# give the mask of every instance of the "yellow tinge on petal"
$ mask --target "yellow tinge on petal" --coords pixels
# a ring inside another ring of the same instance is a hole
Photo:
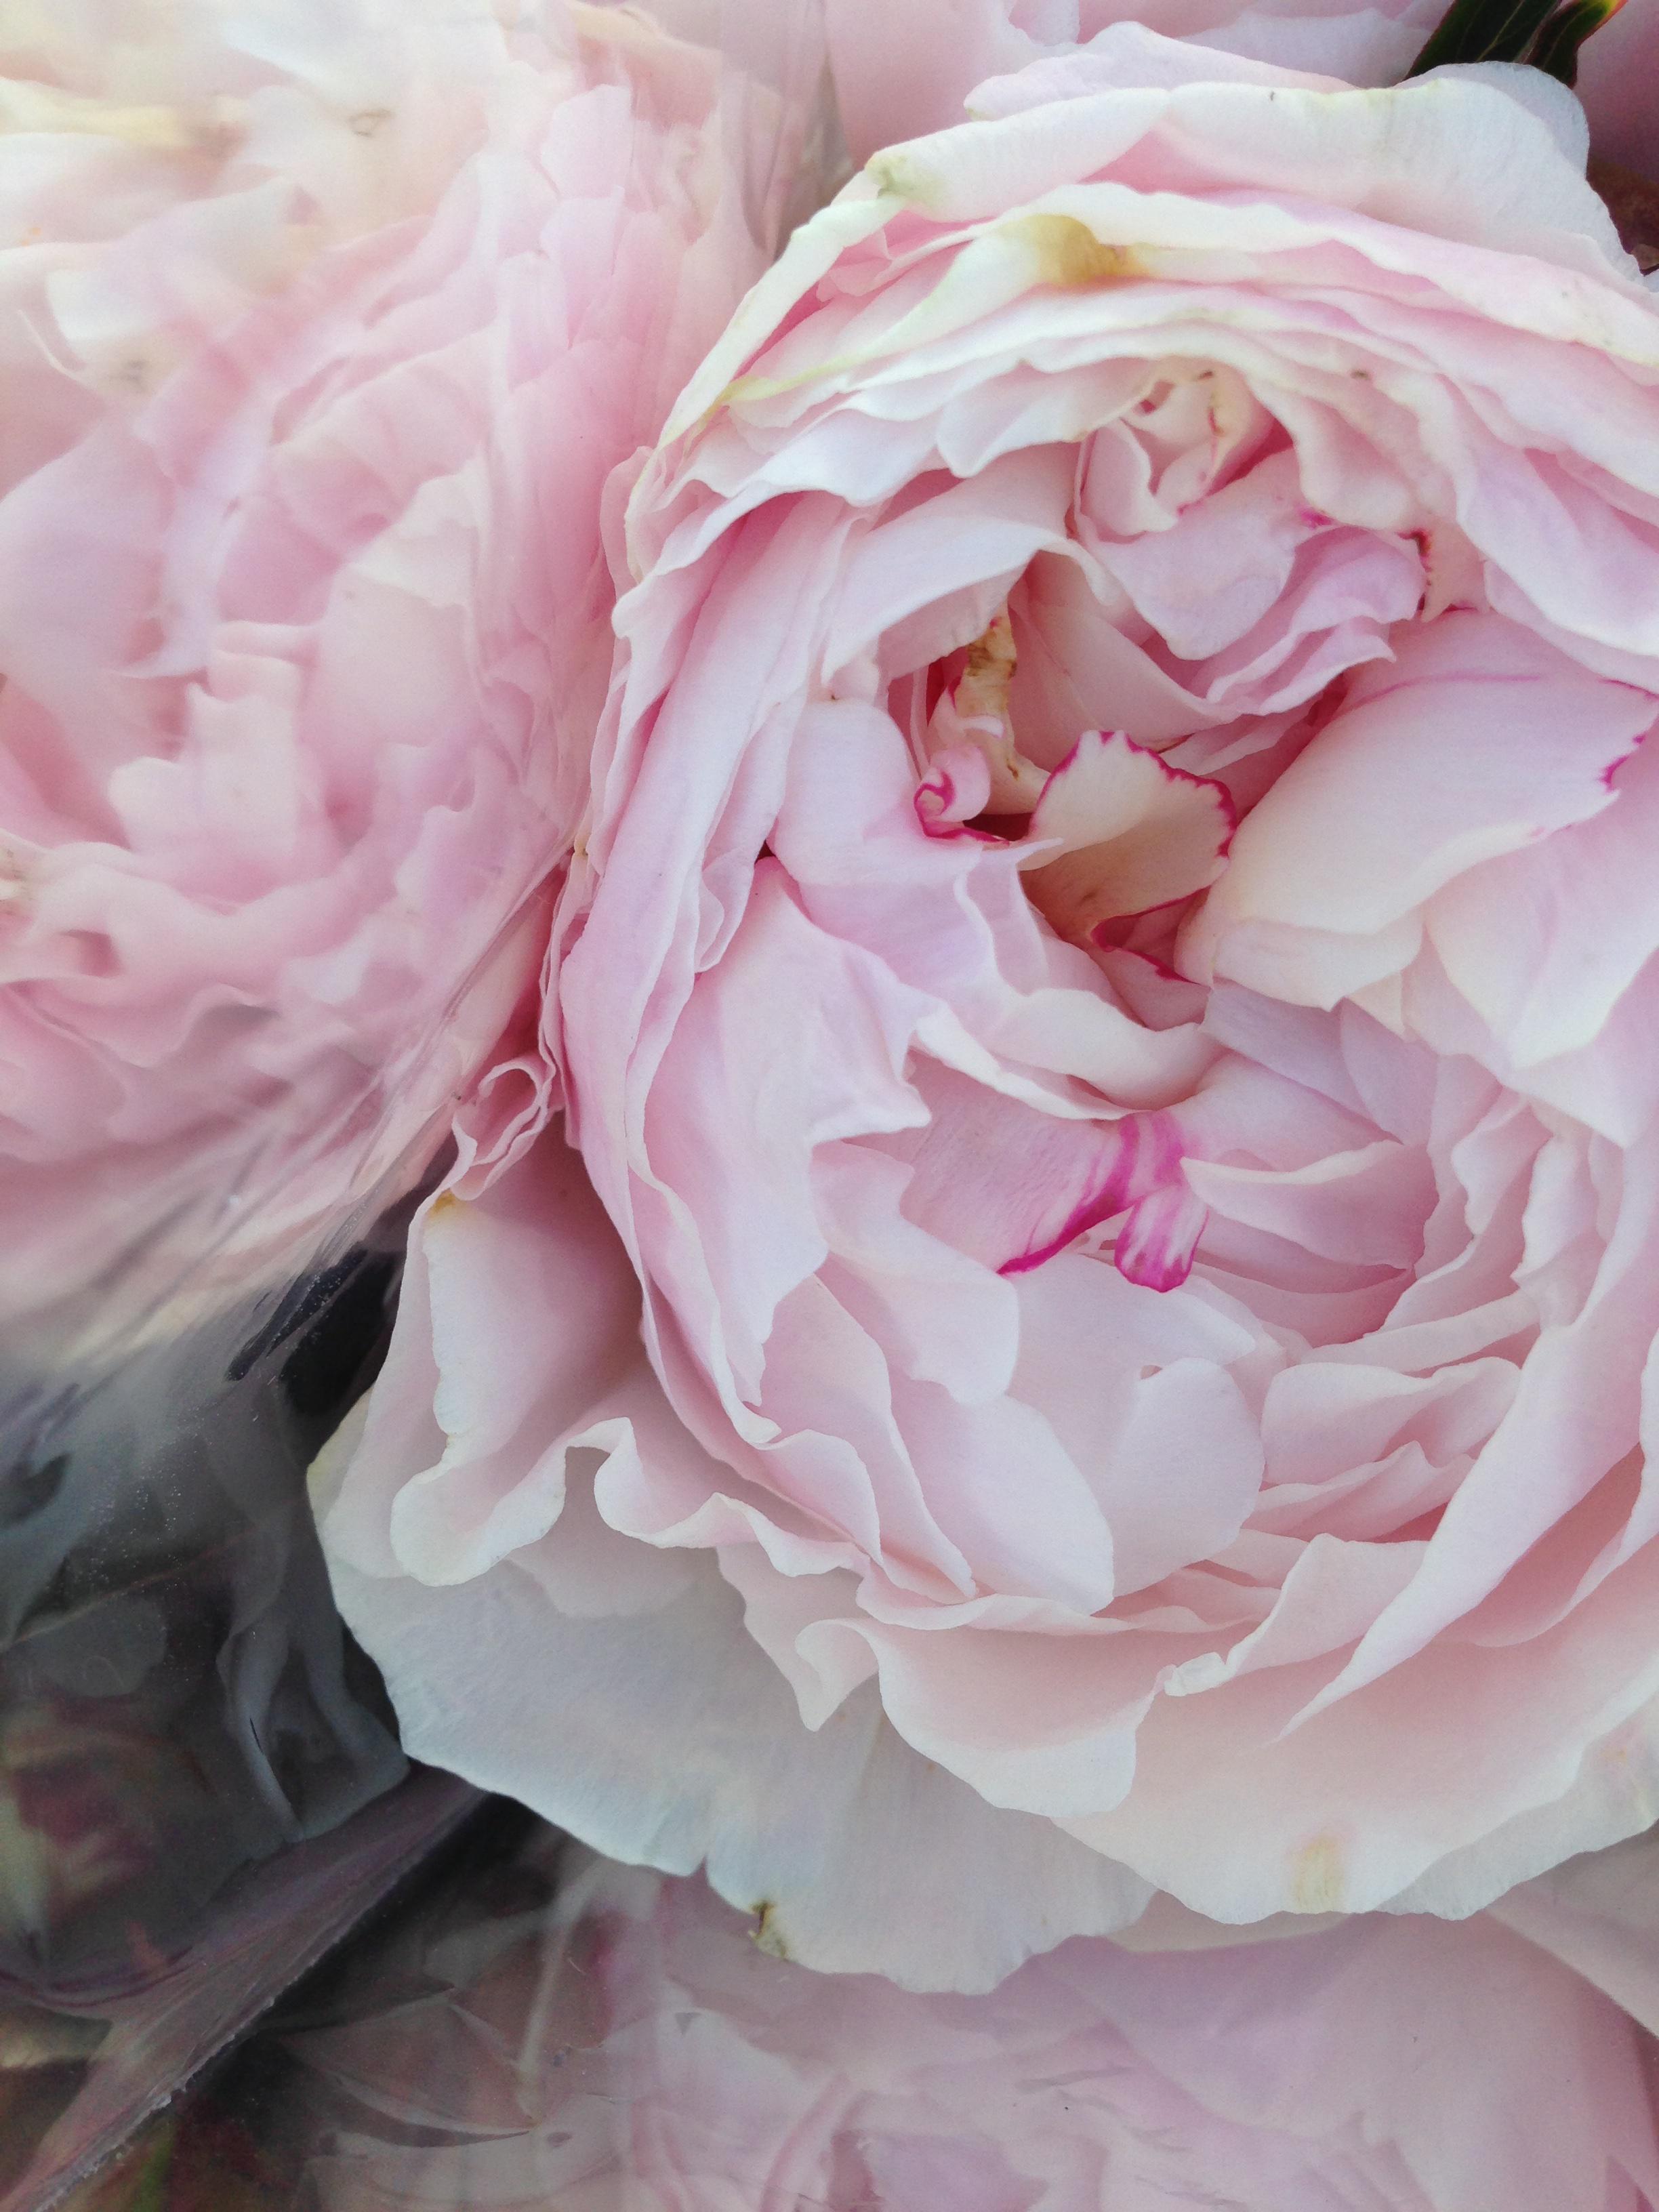
[[[1293,1909],[1299,1912],[1326,1913],[1342,1911],[1346,1881],[1343,1848],[1339,1838],[1328,1832],[1316,1837],[1295,1855],[1292,1886]]]
[[[1022,216],[1002,227],[1004,233],[1025,243],[1037,262],[1036,282],[1067,289],[1087,287],[1144,274],[1133,248],[1102,242],[1081,219],[1060,212],[1039,212]]]
[[[118,139],[131,146],[159,152],[198,152],[215,149],[236,128],[239,104],[222,98],[186,107],[171,104],[121,105],[39,83],[17,80],[0,80],[0,133],[49,135],[79,134]]]

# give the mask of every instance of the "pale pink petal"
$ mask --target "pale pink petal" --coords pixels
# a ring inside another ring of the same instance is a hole
[[[1224,788],[1171,768],[1121,732],[1087,732],[1045,783],[1025,836],[1033,855],[1026,864],[1028,892],[1060,935],[1082,942],[1103,923],[1188,897],[1219,878],[1237,818]]]
[[[1591,1044],[1659,944],[1659,924],[1644,896],[1659,802],[1659,751],[1649,742],[1607,775],[1614,803],[1584,823],[1465,874],[1437,893],[1427,915],[1428,933],[1452,982],[1491,1028],[1514,1066],[1522,1068]]]
[[[928,773],[917,787],[915,805],[924,830],[932,836],[954,834],[960,824],[985,811],[991,792],[991,774],[983,750],[972,744],[957,744],[932,755]]]
[[[705,1863],[714,1887],[746,1909],[766,1899],[776,1944],[832,1970],[884,1972],[912,1986],[988,1988],[1066,1928],[1104,1930],[1133,1919],[1149,1889],[1040,1820],[991,1808],[973,1791],[908,1753],[866,1692],[817,1735],[803,1729],[789,1686],[743,1630],[738,1600],[707,1560],[688,1594],[653,1613],[567,1621],[537,1582],[507,1561],[483,1577],[435,1591],[363,1575],[337,1558],[334,1586],[349,1623],[383,1658],[410,1753],[514,1796],[623,1858],[689,1870]],[[998,1891],[1011,1905],[995,1935],[936,1911],[942,1885],[966,1896]],[[441,1683],[422,1664],[437,1638],[452,1660]],[[920,1833],[933,1840],[925,1857],[915,1850]],[[529,1654],[528,1663],[501,1663],[509,1652]]]
[[[1601,811],[1614,802],[1610,775],[1647,731],[1653,702],[1640,693],[1598,681],[1487,617],[1448,616],[1416,636],[1397,665],[1358,679],[1341,712],[1288,770],[1234,837],[1226,878],[1193,932],[1190,957],[1255,988],[1271,973],[1273,994],[1333,1005],[1357,974],[1364,982],[1408,962],[1420,939],[1420,904],[1462,872]]]

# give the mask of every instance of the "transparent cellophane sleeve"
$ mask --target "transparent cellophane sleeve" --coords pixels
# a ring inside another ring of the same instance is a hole
[[[549,914],[586,805],[586,743],[607,683],[612,574],[601,510],[743,289],[845,167],[826,88],[817,0],[502,0],[331,8],[75,0],[7,9],[0,46],[0,2035],[68,2096],[121,2004],[204,1953],[258,1869],[334,1833],[406,1773],[379,1680],[338,1624],[305,1503],[305,1467],[375,1370],[410,1213],[487,1124],[499,1143],[557,1111],[557,1064],[540,1016]],[[594,311],[652,253],[681,276],[627,367]],[[535,441],[581,380],[609,405],[607,471]],[[555,386],[541,411],[489,380],[537,343]],[[593,169],[621,119],[635,133],[608,182]],[[521,581],[550,546],[544,605]],[[514,233],[514,192],[544,198]],[[455,337],[470,312],[479,377]]]

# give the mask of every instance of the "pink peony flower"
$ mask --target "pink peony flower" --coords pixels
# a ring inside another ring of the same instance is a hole
[[[561,908],[550,1023],[588,1185],[556,1136],[425,1212],[394,1350],[327,1525],[345,1611],[386,1669],[412,1750],[521,1796],[611,1855],[709,1875],[809,1963],[972,1989],[1070,1935],[1122,1925],[1156,1888],[1220,1921],[1383,1907],[1461,1917],[1554,1862],[1646,1827],[1659,1812],[1659,1480],[1650,1459],[1659,1304],[1659,314],[1583,178],[1580,110],[1534,71],[1465,70],[1365,92],[1122,29],[977,91],[976,122],[882,153],[763,279],[685,394],[630,507],[631,590],[583,851]]]
[[[856,157],[861,160],[884,145],[957,124],[972,88],[988,76],[1014,71],[1039,58],[1066,57],[1124,21],[1218,52],[1292,69],[1329,73],[1357,86],[1389,86],[1404,76],[1446,12],[1440,0],[907,0],[900,6],[872,9],[865,0],[825,0],[830,48],[844,128]],[[1577,85],[1600,156],[1651,171],[1659,167],[1659,124],[1653,111],[1651,72],[1659,44],[1652,9],[1632,0],[1580,50]]]
[[[316,4],[71,0],[9,12],[0,35],[0,374],[6,379],[0,470],[0,1224],[7,1316],[49,1305],[148,1246],[143,1297],[214,1252],[232,1274],[294,1266],[349,1206],[420,1170],[536,974],[546,939],[545,885],[569,846],[609,665],[611,584],[600,538],[611,473],[654,438],[674,394],[774,246],[808,112],[760,81],[794,13],[757,7],[738,24],[754,79],[632,11],[564,0],[316,0]]]
[[[350,1990],[354,2018],[289,2037],[289,2135],[317,2147],[306,2172],[320,2212],[385,2212],[434,2205],[641,2212],[1158,2212],[1198,2205],[1264,2212],[1641,2212],[1659,2196],[1659,2160],[1645,2039],[1608,1997],[1485,1916],[1457,1927],[1418,1918],[1363,1919],[1292,1940],[1136,1956],[1101,1938],[1073,1940],[981,1997],[918,1997],[872,1977],[822,1978],[756,1948],[745,1923],[694,1881],[665,1881],[603,1863],[568,1869],[546,1920],[457,1933],[449,1916],[410,2002],[407,1966],[388,2014],[360,1984]]]

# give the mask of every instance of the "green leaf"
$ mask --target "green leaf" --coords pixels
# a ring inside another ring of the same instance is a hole
[[[1409,78],[1448,64],[1489,61],[1521,61],[1555,6],[1555,0],[1456,0],[1419,52],[1407,74]]]
[[[1585,40],[1619,11],[1625,0],[1574,0],[1548,21],[1528,57],[1530,63],[1570,87],[1575,84],[1579,50]]]
[[[1407,74],[1409,78],[1444,64],[1496,61],[1530,64],[1571,86],[1575,82],[1578,52],[1585,39],[1618,12],[1625,0],[1570,0],[1559,6],[1557,0],[1455,0]]]

